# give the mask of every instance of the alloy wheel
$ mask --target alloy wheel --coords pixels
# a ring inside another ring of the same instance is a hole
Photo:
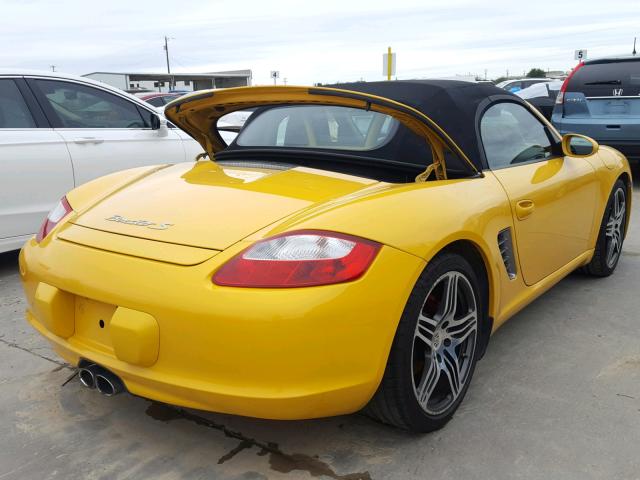
[[[625,193],[622,188],[618,188],[613,195],[613,201],[607,221],[605,234],[606,238],[606,259],[607,265],[610,269],[615,265],[621,253],[624,233],[626,214],[626,202]]]
[[[412,351],[412,375],[415,396],[422,409],[429,415],[441,415],[449,409],[463,392],[472,369],[478,330],[478,309],[474,291],[467,277],[459,271],[450,271],[439,277],[430,290],[420,311],[415,330]]]

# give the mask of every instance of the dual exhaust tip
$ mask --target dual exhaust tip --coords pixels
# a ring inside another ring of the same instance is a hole
[[[120,379],[120,378],[108,370],[96,364],[89,364],[79,369],[79,378],[82,385],[87,388],[92,389],[96,389],[102,394],[109,397],[119,394],[125,390],[124,384]]]

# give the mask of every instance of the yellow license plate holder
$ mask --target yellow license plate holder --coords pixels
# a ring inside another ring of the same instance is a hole
[[[104,303],[82,297],[76,297],[75,308],[75,339],[87,345],[91,348],[106,353],[113,354],[113,348],[110,331],[111,323],[111,319],[117,307],[117,306]]]

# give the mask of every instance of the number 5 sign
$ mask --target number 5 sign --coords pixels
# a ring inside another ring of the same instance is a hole
[[[587,56],[587,50],[585,49],[579,49],[581,50],[576,50],[574,54],[574,59],[579,61],[583,61],[586,60]]]

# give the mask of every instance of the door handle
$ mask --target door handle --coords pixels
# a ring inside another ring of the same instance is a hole
[[[94,137],[80,137],[73,140],[75,144],[99,144],[104,142],[104,140],[100,138]]]
[[[535,205],[533,201],[529,200],[521,200],[517,202],[515,209],[516,211],[516,215],[519,220],[524,220],[532,214],[535,209]]]

